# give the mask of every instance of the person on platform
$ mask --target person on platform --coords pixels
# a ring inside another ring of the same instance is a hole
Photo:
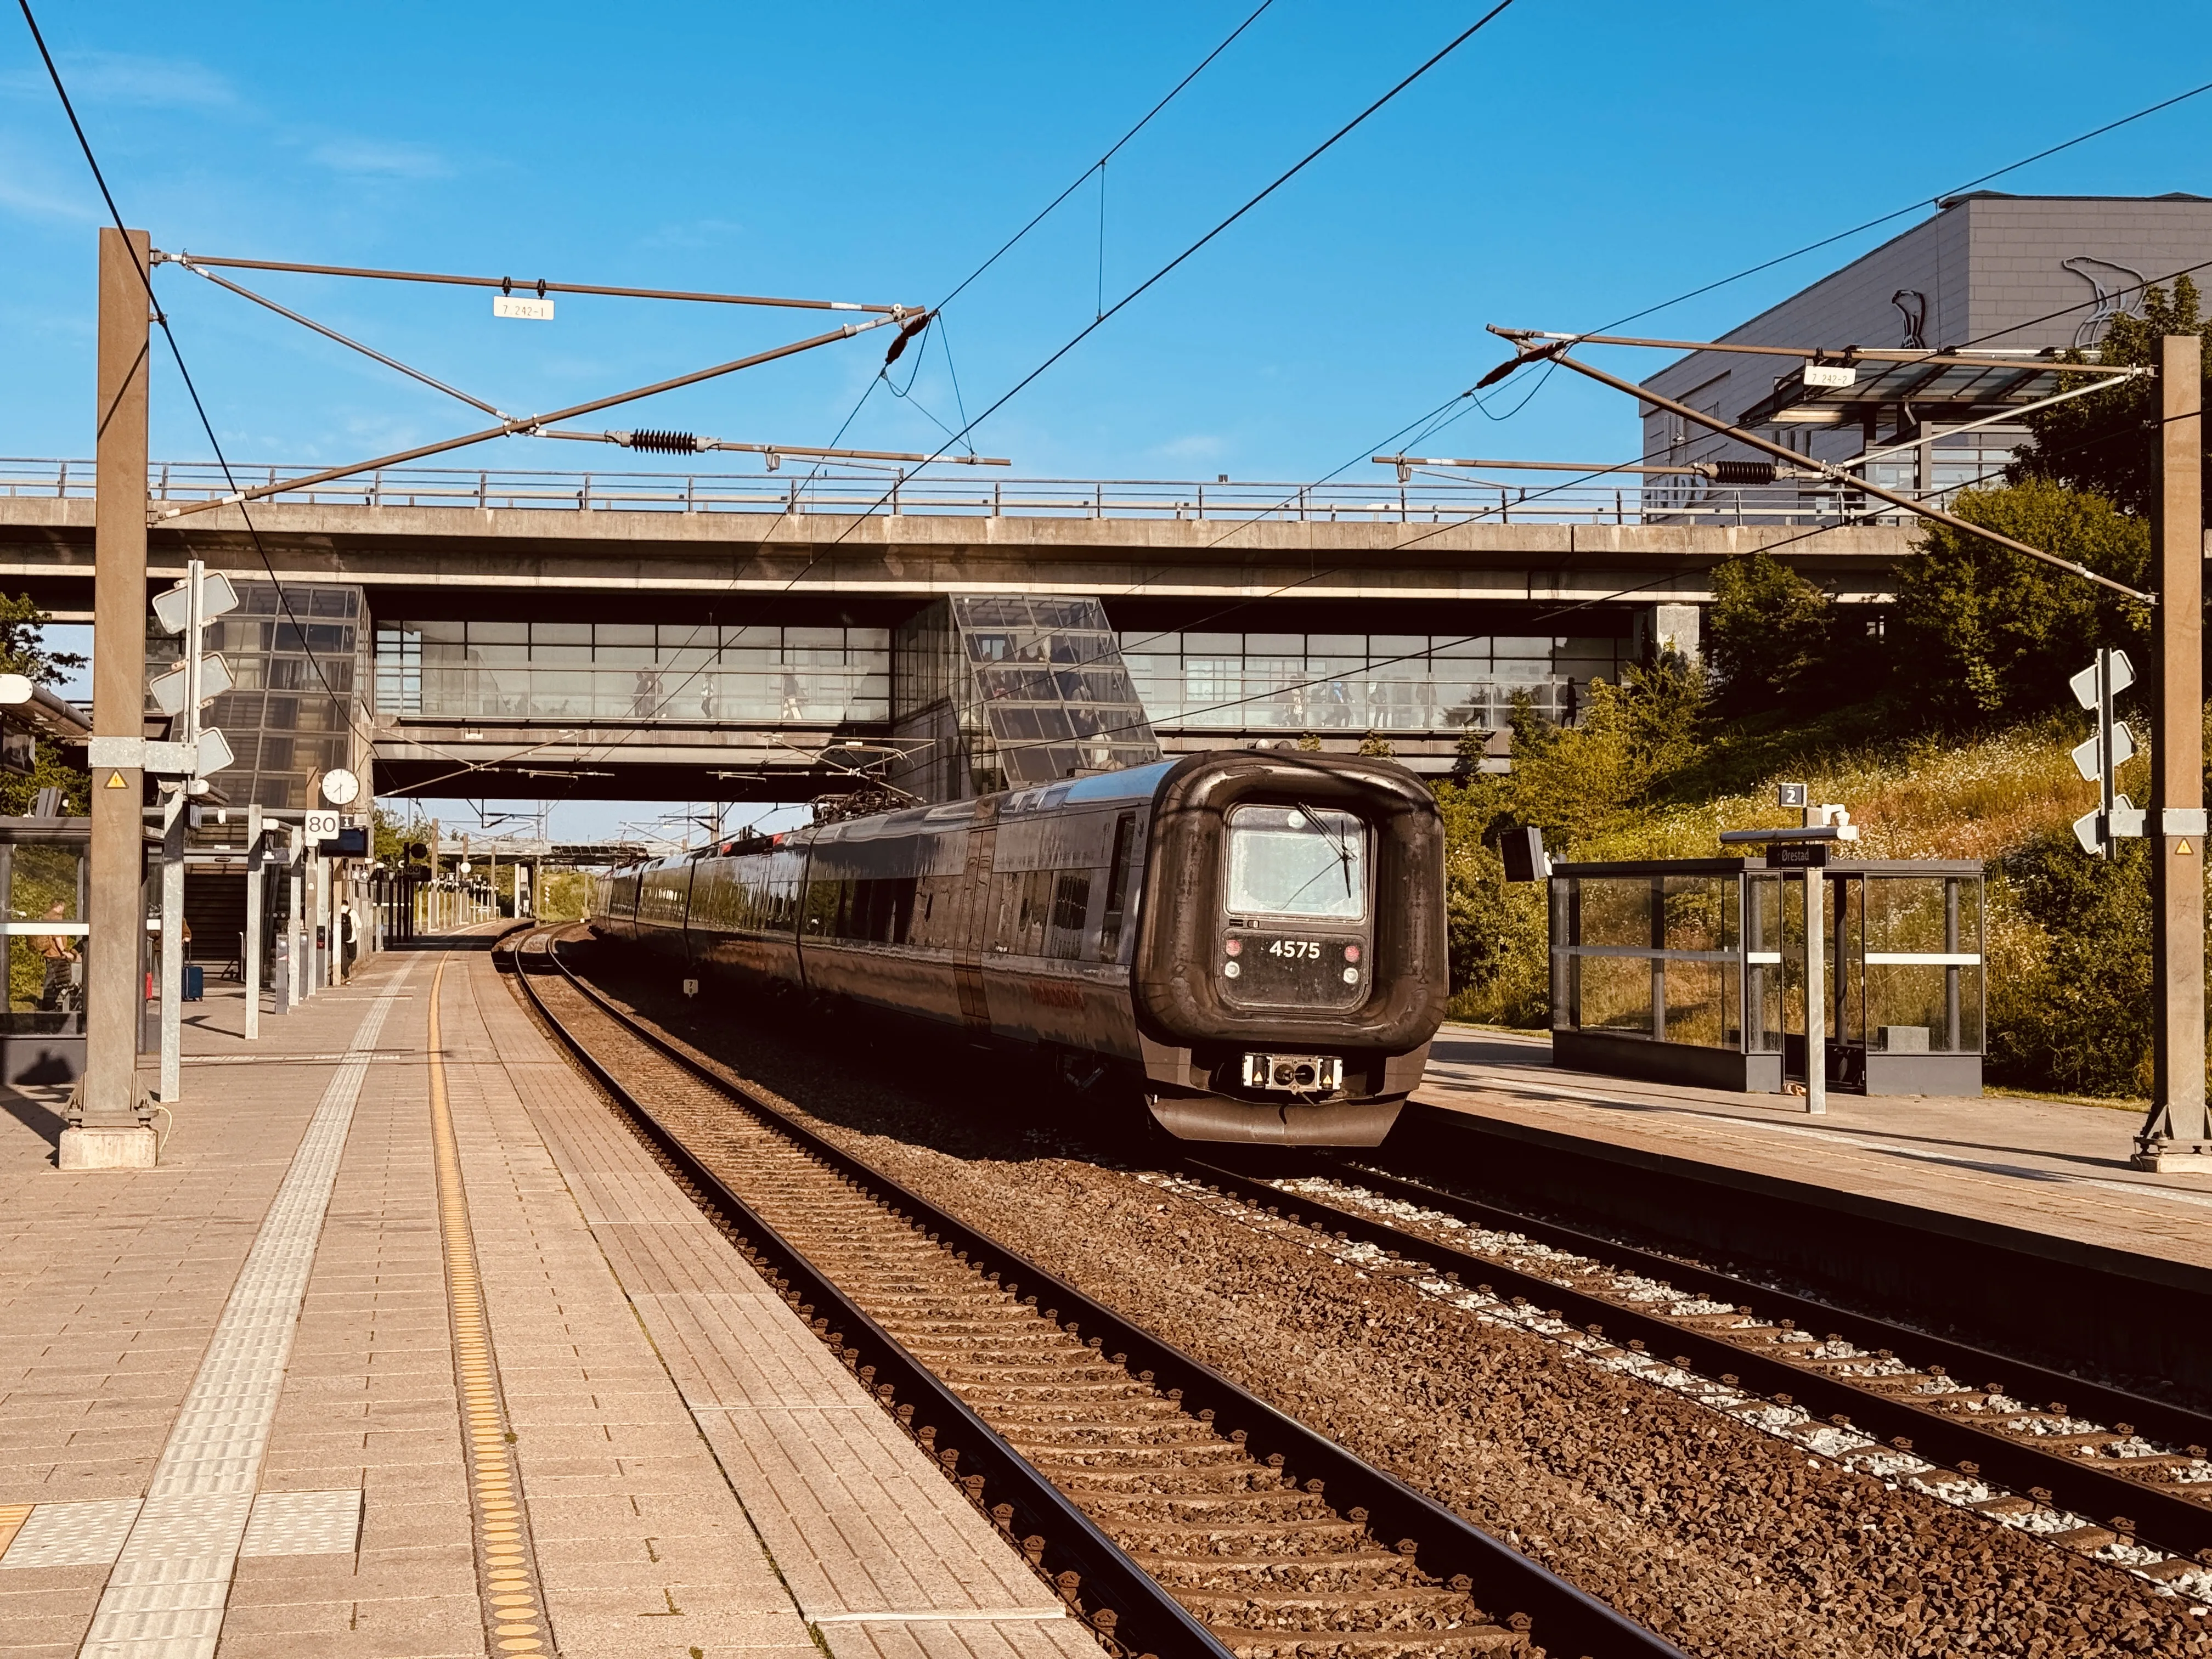
[[[344,975],[349,978],[357,954],[357,924],[353,907],[349,901],[340,904],[337,919],[338,937],[341,951],[341,967]]]
[[[34,946],[42,960],[44,974],[39,1006],[41,1012],[53,1012],[61,1006],[65,988],[75,983],[76,967],[80,958],[68,934],[57,933],[35,937]],[[46,920],[58,921],[65,919],[66,904],[58,900],[46,910]]]

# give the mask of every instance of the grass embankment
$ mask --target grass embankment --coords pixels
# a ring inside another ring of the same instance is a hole
[[[2111,861],[2081,854],[2069,825],[2095,802],[2069,757],[2086,721],[2058,715],[1975,741],[1887,743],[1863,728],[1821,755],[1766,753],[1756,739],[1703,757],[1672,775],[1648,804],[1624,803],[1568,836],[1564,855],[1577,861],[1717,857],[1720,831],[1794,822],[1774,801],[1776,779],[1804,779],[1814,800],[1845,804],[1862,836],[1851,855],[1880,859],[1961,859],[1986,865],[1990,1082],[2063,1097],[2135,1098],[2148,1090],[2149,917],[2142,842]],[[1441,790],[1450,833],[1460,988],[1451,1001],[1454,1018],[1533,1029],[1548,1023],[1547,923],[1540,885],[1509,886],[1479,827],[1510,805],[1511,785]],[[2121,784],[2139,803],[2148,797],[2148,759],[2140,756],[2124,770]]]

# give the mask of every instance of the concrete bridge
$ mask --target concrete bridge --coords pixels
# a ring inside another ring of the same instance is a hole
[[[1783,487],[1657,493],[1633,486],[1364,483],[1332,486],[784,475],[390,472],[256,502],[251,523],[235,505],[163,516],[226,493],[206,466],[153,468],[151,562],[157,582],[196,556],[246,583],[337,594],[320,641],[284,630],[286,605],[266,605],[258,635],[234,618],[226,652],[264,654],[267,702],[216,711],[226,731],[277,730],[276,694],[325,689],[356,700],[344,725],[373,728],[377,790],[529,797],[790,799],[839,785],[823,746],[887,734],[901,691],[890,637],[920,608],[944,594],[1005,592],[1101,599],[1164,745],[1172,751],[1312,734],[1334,749],[1378,739],[1423,770],[1449,769],[1470,732],[1495,743],[1516,692],[1566,719],[1593,678],[1609,677],[1656,637],[1694,649],[1715,564],[1764,548],[1856,603],[1884,598],[1917,532],[1910,525],[1863,520],[1849,500]],[[89,463],[0,462],[0,588],[27,592],[60,618],[89,617],[94,561]],[[273,748],[254,763],[265,805],[314,768]],[[282,479],[284,469],[240,470],[242,483]]]

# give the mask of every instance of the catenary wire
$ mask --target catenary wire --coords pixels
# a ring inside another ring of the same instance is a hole
[[[27,0],[18,0],[20,9],[118,233],[128,243],[128,230]],[[153,317],[161,330],[196,414],[232,493],[238,493],[234,477],[185,361],[167,314],[155,296],[149,271],[134,256],[130,260],[145,290]],[[295,613],[244,502],[237,503],[253,549],[270,579],[283,617],[289,622],[317,678],[335,708],[346,708],[310,644],[307,629]],[[374,757],[380,750],[372,728],[363,730],[349,721]]]
[[[2126,115],[1977,178],[1903,207],[1618,319],[1586,331],[1603,332],[1681,304],[1929,206],[1939,205],[1943,201],[2212,90],[2212,82],[2207,82]]]
[[[1513,4],[1515,0],[1498,0],[1487,11],[1254,195],[1101,313],[936,449],[923,465],[939,459],[1112,318],[1218,238],[1451,54]],[[1114,148],[1117,150],[1265,10],[1273,0],[1267,0]],[[939,304],[946,304],[1089,177],[1089,169]],[[868,517],[891,498],[888,491],[830,540],[825,551],[832,551],[850,534],[854,525]],[[820,562],[824,554],[818,552],[783,586],[788,592]],[[683,685],[704,670],[694,669]]]

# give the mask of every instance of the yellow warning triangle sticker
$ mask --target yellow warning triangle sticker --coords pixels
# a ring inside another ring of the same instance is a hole
[[[2189,842],[2185,840],[2177,844],[2176,850],[2177,855],[2191,855],[2192,849]]]
[[[128,787],[120,771],[112,770],[110,775],[104,787],[109,788],[123,788]]]

